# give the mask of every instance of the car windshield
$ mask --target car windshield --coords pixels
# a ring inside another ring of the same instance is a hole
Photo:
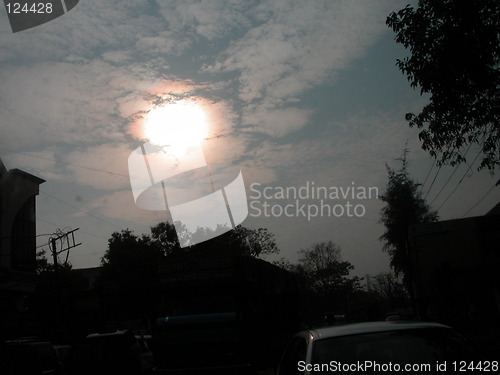
[[[315,342],[313,346],[313,363],[328,363],[333,360],[343,363],[353,363],[371,361],[383,364],[395,363],[406,364],[435,364],[435,361],[477,359],[475,352],[460,336],[447,329],[420,329],[411,330],[363,334],[325,339]]]

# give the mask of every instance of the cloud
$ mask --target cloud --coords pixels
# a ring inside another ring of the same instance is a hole
[[[166,220],[166,211],[153,211],[140,209],[135,204],[131,190],[123,190],[104,195],[90,203],[89,206],[88,211],[111,219],[126,220],[130,222],[140,223],[141,226],[148,225],[153,225],[158,222]]]
[[[65,159],[72,165],[68,165],[67,169],[71,171],[73,178],[78,184],[104,190],[122,190],[130,187],[130,185],[127,160],[132,149],[129,145],[121,143],[109,143],[88,148],[83,151],[75,151],[68,154]]]
[[[135,44],[135,49],[148,56],[158,56],[170,54],[178,55],[189,48],[194,41],[186,35],[181,33],[176,33],[168,30],[166,31],[161,31],[155,35],[140,37]]]
[[[165,78],[165,72],[172,69],[169,56],[179,56],[196,46],[199,51],[193,58],[209,59],[214,55],[215,61],[201,68],[202,73],[211,73],[212,87],[217,91],[228,84],[226,73],[235,73],[239,98],[243,103],[240,120],[248,131],[281,137],[298,130],[308,124],[312,111],[294,106],[302,94],[315,85],[329,81],[336,73],[362,54],[384,29],[383,21],[392,0],[370,3],[355,0],[334,2],[277,0],[260,2],[235,0],[223,3],[215,0],[144,3],[130,0],[111,4],[93,1],[80,4],[68,14],[47,24],[14,36],[9,32],[0,42],[0,51],[4,50],[7,61],[11,55],[25,61],[38,61],[42,63],[8,70],[12,77],[5,80],[5,87],[12,88],[7,95],[18,101],[27,100],[33,110],[30,115],[6,102],[5,110],[8,120],[19,121],[18,113],[25,115],[21,125],[43,127],[49,138],[55,134],[69,142],[97,136],[101,139],[113,139],[122,121],[144,105],[141,95]],[[43,64],[44,61],[65,60],[65,63]],[[24,142],[21,136],[16,136],[15,142]],[[207,45],[214,47],[207,56]],[[14,125],[8,125],[15,135]]]
[[[251,20],[249,16],[249,10],[255,5],[256,1],[242,0],[234,0],[221,2],[217,0],[177,0],[166,2],[158,1],[159,12],[167,22],[169,30],[179,33],[201,37],[208,40],[212,40],[227,36],[236,30],[251,26]]]
[[[248,151],[243,165],[251,170],[254,182],[268,183],[274,181],[268,177],[274,175],[274,180],[284,184],[298,185],[308,180],[327,186],[348,183],[355,181],[374,186],[385,185],[386,174],[385,163],[395,164],[394,160],[400,156],[407,140],[411,140],[408,145],[411,151],[412,161],[428,160],[427,156],[420,148],[419,142],[412,134],[413,130],[408,128],[401,120],[400,110],[391,112],[361,112],[350,115],[346,119],[328,124],[319,132],[308,137],[295,140],[291,143],[284,143],[274,139],[268,139]],[[260,181],[259,170],[263,170],[262,177],[265,181]]]
[[[273,108],[266,108],[262,106],[253,106],[255,110],[245,110],[243,118],[243,124],[252,126],[243,129],[243,131],[255,131],[275,137],[282,137],[305,126],[308,122],[312,110],[301,109],[292,107],[275,109]]]
[[[107,90],[102,89],[111,83],[116,72],[109,65],[99,62],[84,65],[64,63],[54,64],[41,64],[35,67],[21,67],[0,72],[1,79],[4,84],[0,89],[0,100],[2,104],[2,120],[11,130],[6,134],[10,142],[24,148],[29,144],[34,145],[42,143],[56,144],[60,142],[83,142],[98,139],[109,139],[115,135],[108,125],[113,122],[112,112],[113,105],[109,85]],[[37,132],[38,137],[26,137],[26,134]]]
[[[0,39],[0,51],[6,51],[2,56],[4,61],[18,60],[25,61],[35,60],[60,61],[72,55],[88,58],[93,58],[104,51],[127,50],[143,37],[156,35],[157,31],[166,28],[165,22],[158,14],[148,13],[148,6],[143,2],[131,0],[124,0],[116,2],[104,2],[96,0],[89,0],[80,3],[67,14],[43,25],[18,33],[12,34],[6,18],[0,24],[0,31],[3,35]]]
[[[48,144],[55,145],[63,144],[80,145],[119,141],[123,141],[128,130],[128,117],[140,110],[151,109],[151,105],[145,98],[152,93],[168,90],[175,92],[191,90],[191,86],[187,86],[178,80],[160,79],[146,67],[135,64],[118,68],[103,60],[93,60],[83,63],[79,62],[43,63],[32,66],[14,68],[0,71],[0,78],[3,84],[0,88],[0,101],[2,105],[2,123],[6,131],[3,142],[14,144],[22,149]],[[37,137],[27,137],[26,134],[32,134],[37,132]]]
[[[215,63],[205,65],[204,71],[214,73],[238,71],[239,97],[244,103],[253,103],[245,109],[243,119],[245,124],[253,125],[262,124],[256,129],[264,133],[276,136],[283,136],[304,126],[307,122],[307,112],[283,106],[295,102],[309,89],[316,85],[331,81],[339,71],[348,67],[349,63],[363,55],[366,50],[385,29],[384,21],[392,2],[338,1],[334,2],[314,1],[266,1],[257,6],[254,16],[260,23],[251,29],[242,37],[233,41]],[[285,121],[278,121],[286,112],[299,115]],[[255,113],[255,107],[266,108],[265,113]]]
[[[389,9],[387,1],[368,4],[364,1],[337,1],[333,2],[315,1],[304,2],[283,0],[262,2],[258,9],[263,21],[260,25],[249,30],[245,36],[234,41],[218,62],[206,69],[210,71],[241,71],[240,82],[242,86],[239,94],[242,99],[249,101],[265,97],[277,100],[296,95],[316,84],[321,83],[335,72],[346,67],[350,61],[361,56],[367,48],[385,28],[384,21]]]
[[[60,181],[64,179],[64,165],[56,162],[56,152],[49,150],[38,152],[23,153],[13,152],[9,152],[5,149],[0,148],[0,152],[2,152],[1,158],[7,169],[13,169],[15,168],[23,170],[47,181],[53,181],[55,180]]]

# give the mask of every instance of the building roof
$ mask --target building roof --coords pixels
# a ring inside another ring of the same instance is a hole
[[[500,202],[499,202],[490,210],[485,214],[485,216],[500,215]]]
[[[19,176],[23,178],[31,181],[37,184],[41,184],[45,182],[45,180],[29,173],[16,168],[17,169],[11,169],[9,172],[9,173],[14,175],[15,176]]]
[[[8,171],[7,170],[1,158],[0,159],[0,177],[4,172]]]
[[[45,182],[45,180],[29,173],[16,168],[14,169],[8,170],[3,162],[0,157],[0,178],[4,176],[3,175],[7,173],[10,175],[23,178],[24,179],[30,180],[30,181],[39,185]]]
[[[88,286],[87,290],[94,288],[96,280],[100,275],[102,271],[102,267],[94,267],[90,268],[82,268],[74,269],[72,270],[81,275],[87,279],[89,283]]]

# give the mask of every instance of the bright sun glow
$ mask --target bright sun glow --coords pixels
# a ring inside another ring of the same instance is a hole
[[[168,150],[177,157],[183,157],[189,148],[200,144],[202,140],[207,137],[208,129],[206,116],[202,108],[198,104],[183,101],[152,109],[145,118],[144,127],[144,133],[146,138],[153,144],[164,146],[168,146]]]

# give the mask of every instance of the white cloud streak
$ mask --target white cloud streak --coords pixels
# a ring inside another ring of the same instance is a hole
[[[274,136],[283,136],[306,125],[308,113],[286,105],[294,102],[309,89],[316,85],[330,81],[339,71],[348,67],[349,63],[363,55],[366,50],[385,29],[384,21],[389,9],[390,1],[373,2],[359,1],[283,1],[263,1],[257,8],[255,16],[261,23],[247,32],[242,38],[235,40],[214,64],[205,66],[206,72],[239,72],[239,98],[245,103],[251,103],[245,108],[244,119],[247,124],[256,125],[258,131]],[[301,113],[291,121],[288,115],[283,115],[285,111],[289,113],[295,111]],[[263,108],[260,114],[255,115],[255,107]]]

